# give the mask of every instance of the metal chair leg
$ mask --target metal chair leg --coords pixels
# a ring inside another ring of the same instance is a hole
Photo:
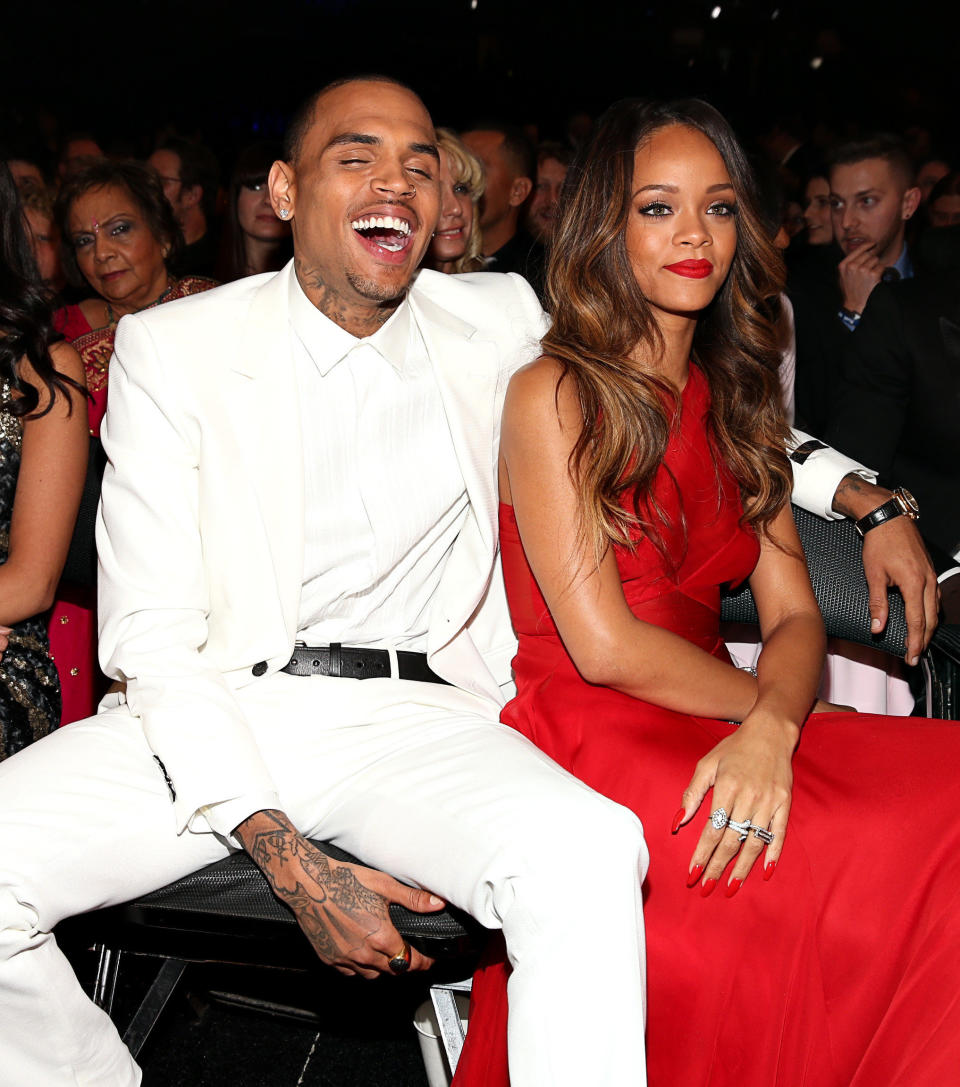
[[[122,951],[100,943],[96,977],[94,982],[93,1001],[108,1015],[112,1015],[112,1010],[118,972]]]
[[[123,1041],[135,1059],[149,1036],[183,975],[187,965],[186,961],[178,959],[168,958],[163,963],[157,975],[123,1035]]]
[[[472,987],[472,978],[465,981],[433,985],[430,990],[430,996],[436,1016],[444,1049],[451,1074],[456,1072],[464,1044],[465,1034],[455,996],[456,992],[469,993]]]

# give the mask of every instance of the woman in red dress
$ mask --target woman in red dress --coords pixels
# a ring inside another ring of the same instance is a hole
[[[196,276],[177,278],[170,273],[183,246],[183,238],[155,172],[139,163],[102,160],[81,171],[66,184],[58,199],[57,210],[68,278],[76,285],[87,284],[97,296],[63,308],[55,314],[54,326],[75,346],[83,363],[89,395],[88,408],[90,435],[97,438],[107,402],[107,377],[117,324],[122,316],[214,287],[216,281]],[[91,588],[61,584],[51,615],[49,631],[51,650],[60,676],[63,702],[61,724],[91,716],[107,686],[96,659],[95,593]]]
[[[947,722],[860,715],[814,701],[826,641],[790,512],[772,313],[783,267],[757,220],[748,165],[727,123],[706,103],[622,103],[609,110],[575,167],[563,199],[549,286],[555,321],[539,360],[515,375],[507,395],[500,459],[502,560],[519,649],[514,663],[518,692],[502,717],[592,787],[631,807],[644,821],[651,859],[645,893],[648,987],[647,1074],[652,1087],[916,1087],[953,1082],[960,1067],[960,835],[949,817],[960,807],[960,728]],[[493,959],[478,973],[458,1087],[505,1085],[509,963]],[[764,645],[756,676],[732,666],[718,632],[721,585],[749,578],[760,616]],[[616,955],[602,940],[603,904],[589,898],[589,857],[571,857],[571,892],[584,896],[583,944],[557,954]]]

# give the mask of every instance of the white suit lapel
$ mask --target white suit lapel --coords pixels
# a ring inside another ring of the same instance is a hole
[[[448,560],[434,605],[428,639],[428,652],[434,654],[461,631],[486,591],[493,572],[497,543],[497,400],[499,376],[499,353],[495,344],[473,339],[476,329],[415,290],[410,293],[410,302],[437,378],[459,464],[470,503],[470,511]]]
[[[260,287],[237,334],[237,357],[232,361],[227,405],[242,454],[244,467],[256,497],[273,565],[285,628],[291,641],[297,629],[304,560],[304,508],[303,449],[288,317],[289,276],[293,274],[292,264]]]

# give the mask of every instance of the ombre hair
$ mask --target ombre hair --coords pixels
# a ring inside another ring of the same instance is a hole
[[[481,255],[482,239],[479,223],[478,203],[485,190],[485,177],[483,165],[478,158],[471,153],[452,130],[439,127],[436,131],[438,149],[447,153],[450,158],[454,182],[465,185],[469,193],[474,210],[473,219],[464,254],[452,263],[452,274],[482,270],[485,265]]]
[[[724,284],[698,319],[691,356],[708,381],[711,395],[708,424],[716,459],[727,466],[738,484],[745,506],[744,520],[763,532],[790,496],[792,477],[784,448],[787,431],[780,400],[778,336],[775,327],[785,273],[781,257],[763,227],[750,166],[728,123],[713,107],[697,99],[663,102],[632,99],[618,102],[605,113],[569,171],[562,193],[545,287],[554,324],[543,340],[543,353],[561,362],[563,379],[574,382],[584,424],[570,457],[570,473],[580,493],[581,536],[599,561],[611,544],[632,547],[639,528],[669,563],[663,530],[667,514],[655,504],[651,489],[680,410],[675,388],[660,373],[655,363],[665,346],[653,313],[636,280],[626,248],[626,228],[633,203],[634,152],[661,129],[678,124],[699,130],[714,144],[725,163],[737,197],[735,256]]]

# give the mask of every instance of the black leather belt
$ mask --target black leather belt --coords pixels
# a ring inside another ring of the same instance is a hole
[[[328,646],[312,647],[296,644],[290,661],[281,671],[294,675],[303,676],[316,675],[357,679],[390,678],[390,654],[386,649],[365,648],[344,646],[339,643],[332,643]],[[430,668],[425,653],[398,650],[396,654],[398,679],[443,684],[448,683]]]

